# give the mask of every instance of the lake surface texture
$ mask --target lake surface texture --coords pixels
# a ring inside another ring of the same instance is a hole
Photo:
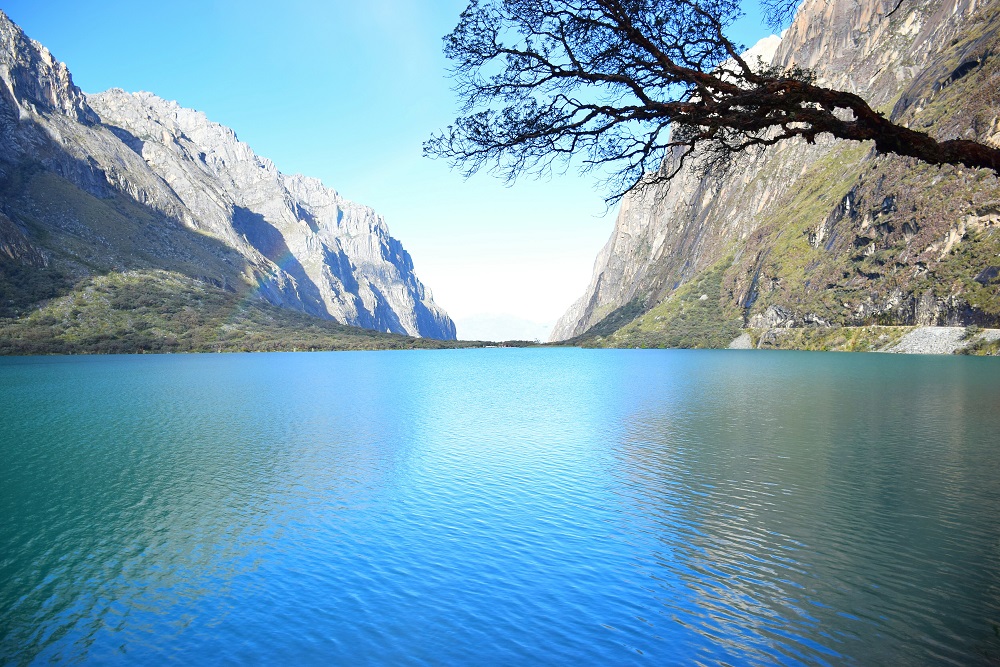
[[[996,664],[1000,651],[1000,360],[784,352],[519,350],[0,359],[0,663],[201,664],[808,664]]]

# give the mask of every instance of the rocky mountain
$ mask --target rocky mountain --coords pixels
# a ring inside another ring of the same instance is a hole
[[[455,339],[455,325],[416,277],[412,259],[375,211],[344,199],[315,179],[282,174],[269,160],[257,156],[232,130],[207,119],[204,114],[148,94],[114,90],[87,96],[74,85],[68,69],[0,12],[0,263],[3,269],[3,317],[25,312],[37,300],[65,293],[83,277],[118,272],[164,270],[209,285],[307,314],[366,329],[440,339]]]
[[[563,314],[552,335],[553,341],[581,337],[607,345],[724,346],[746,328],[758,338],[777,328],[934,324],[995,326],[1000,320],[1000,191],[995,175],[949,167],[930,167],[910,159],[874,154],[870,145],[821,139],[814,145],[791,141],[745,158],[723,174],[703,177],[695,163],[668,183],[634,191],[623,198],[612,236],[596,260],[593,277],[584,295]],[[961,137],[997,143],[1000,112],[1000,2],[986,0],[806,0],[775,50],[771,64],[812,68],[822,84],[856,92],[894,119],[943,139]]]

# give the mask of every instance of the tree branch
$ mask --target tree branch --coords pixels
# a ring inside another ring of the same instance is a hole
[[[470,174],[487,165],[512,180],[525,171],[549,169],[554,161],[582,157],[582,169],[613,168],[620,187],[607,198],[613,202],[643,179],[674,177],[676,169],[663,174],[666,155],[673,153],[680,162],[706,149],[714,160],[799,137],[812,143],[822,133],[844,140],[873,141],[877,152],[909,156],[931,164],[954,164],[1000,172],[1000,150],[969,140],[938,141],[928,135],[891,122],[853,93],[818,86],[812,73],[802,69],[752,68],[725,33],[740,12],[739,0],[473,0],[462,14],[457,28],[445,38],[445,52],[454,64],[452,72],[464,115],[424,144],[425,155],[447,158]]]

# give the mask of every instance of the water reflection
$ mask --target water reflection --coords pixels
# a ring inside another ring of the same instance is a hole
[[[995,420],[995,394],[981,391],[988,375],[971,366],[949,367],[935,360],[930,369],[881,359],[832,357],[807,377],[753,354],[703,364],[683,401],[645,407],[629,416],[618,453],[623,503],[632,519],[629,531],[649,538],[635,547],[645,575],[657,583],[663,616],[708,638],[699,649],[700,660],[769,663],[780,660],[821,664],[942,661],[960,664],[997,650],[989,620],[996,618],[997,549],[984,552],[987,541],[996,544],[996,523],[980,513],[983,507],[997,508],[994,482],[982,479],[982,465],[969,464],[979,456],[996,463],[999,434]]]
[[[592,664],[778,664],[988,663],[1000,650],[992,625],[1000,618],[1000,449],[1000,374],[995,361],[816,354],[653,351],[484,350],[425,353],[229,355],[0,361],[0,509],[8,520],[0,529],[0,662],[84,661],[134,664],[177,662]]]
[[[66,364],[22,369],[37,375],[29,393],[4,404],[2,452],[6,471],[2,478],[4,515],[16,518],[4,531],[3,599],[13,603],[4,614],[4,654],[18,646],[20,658],[47,661],[85,655],[96,657],[148,642],[148,638],[177,636],[194,625],[207,629],[226,621],[239,599],[267,593],[267,570],[288,566],[279,544],[297,531],[336,526],[338,511],[362,511],[394,465],[387,462],[408,420],[394,418],[395,401],[364,391],[364,377],[347,390],[334,378],[305,363],[277,373],[251,363],[233,366],[231,360],[182,357],[153,357],[137,368],[132,359],[81,359],[84,372],[65,374]],[[382,414],[395,429],[388,435],[378,429]],[[213,373],[224,369],[225,383],[212,383]]]

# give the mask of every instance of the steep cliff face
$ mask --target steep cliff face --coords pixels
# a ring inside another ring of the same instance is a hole
[[[988,271],[996,241],[993,222],[999,190],[995,176],[949,168],[930,168],[905,158],[875,156],[868,145],[821,140],[814,145],[789,142],[747,159],[720,179],[702,178],[688,168],[670,183],[629,194],[623,201],[613,235],[596,261],[594,276],[584,296],[565,313],[553,333],[553,340],[570,338],[591,330],[603,336],[618,332],[611,344],[655,344],[691,310],[687,298],[712,306],[707,322],[716,327],[849,324],[994,323],[1000,318],[1000,299]],[[861,0],[806,0],[775,52],[772,64],[813,67],[821,83],[856,92],[897,119],[945,139],[958,136],[995,141],[998,106],[996,80],[997,4],[946,0]],[[696,283],[715,286],[709,290],[684,289]]]
[[[11,222],[9,248],[27,246],[65,274],[77,276],[131,268],[164,268],[232,290],[249,292],[274,304],[367,329],[454,340],[455,326],[415,275],[412,259],[373,210],[343,199],[315,179],[281,174],[271,162],[258,156],[229,129],[206,119],[205,115],[147,93],[130,94],[117,89],[87,97],[74,85],[66,67],[0,13],[0,209]]]
[[[128,94],[118,89],[88,97],[88,102],[112,132],[143,159],[150,169],[165,181],[187,209],[189,224],[262,261],[257,253],[269,264],[267,272],[277,278],[261,286],[274,302],[365,328],[454,339],[454,328],[446,314],[438,308],[414,274],[412,260],[396,239],[391,237],[383,219],[370,208],[347,201],[315,179],[281,174],[270,161],[259,157],[228,128],[209,121],[205,115],[147,93]],[[278,275],[294,287],[282,291]]]
[[[73,83],[70,73],[64,64],[57,61],[45,47],[26,37],[22,31],[0,11],[0,79],[3,83],[4,102],[22,119],[28,119],[31,113],[58,112],[83,123],[92,123],[97,121],[95,114],[88,108],[83,95]]]

